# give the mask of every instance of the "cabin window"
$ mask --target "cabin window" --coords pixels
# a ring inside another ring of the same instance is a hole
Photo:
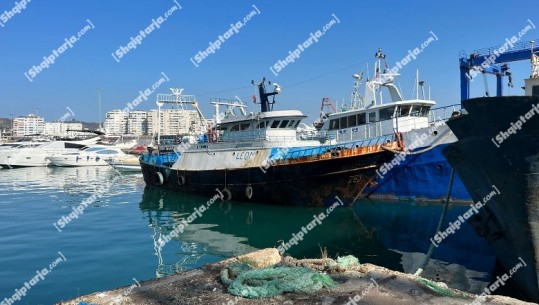
[[[289,122],[289,120],[283,120],[280,125],[279,128],[286,128]]]
[[[411,116],[422,117],[427,117],[429,113],[430,109],[430,106],[421,106],[417,105],[412,107]]]
[[[430,111],[430,108],[432,107],[428,106],[423,106],[421,110],[421,116],[423,117],[427,117]]]
[[[241,127],[239,125],[235,125],[233,126],[232,126],[230,130],[231,132],[235,131],[239,131],[239,127]]]
[[[366,122],[366,115],[365,113],[361,113],[357,115],[357,124],[360,125],[365,124]]]
[[[103,150],[97,153],[101,155],[106,154],[108,155],[113,154],[118,154],[118,152],[113,150]]]
[[[347,117],[341,117],[340,120],[340,129],[343,129],[348,127],[347,122]]]
[[[240,130],[244,130],[249,128],[250,124],[251,123],[243,123],[242,125],[241,123]]]
[[[422,106],[418,105],[414,105],[413,107],[412,105],[412,110],[410,114],[410,116],[414,116],[417,117],[421,116],[421,112]]]
[[[264,121],[261,122],[260,121],[256,127],[258,129],[264,129],[266,126],[266,122]]]
[[[271,128],[278,128],[278,127],[280,123],[280,121],[278,120],[276,120],[272,122]]]
[[[399,106],[397,112],[398,116],[400,117],[404,116],[408,116],[410,111],[410,105],[402,105],[404,106]]]
[[[291,120],[287,127],[292,128],[294,128],[294,125],[296,121],[295,120]]]
[[[370,112],[368,115],[369,124],[371,122],[375,122],[376,120],[376,112]]]
[[[353,116],[348,116],[348,126],[351,127],[357,126],[357,115],[351,115]]]
[[[387,107],[389,108],[384,108],[379,110],[379,120],[381,121],[388,120],[392,118],[394,113],[395,107]]]
[[[295,123],[294,128],[297,128],[301,121],[299,120]]]
[[[339,120],[337,119],[333,119],[331,120],[330,121],[330,125],[329,129],[332,130],[340,129],[339,128]]]

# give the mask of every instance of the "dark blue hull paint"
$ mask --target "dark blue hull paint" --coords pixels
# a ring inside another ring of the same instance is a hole
[[[376,185],[367,187],[364,192],[372,198],[395,200],[430,201],[439,201],[444,200],[447,194],[449,178],[451,171],[451,167],[442,153],[443,148],[449,144],[440,144],[434,148],[418,155],[410,155],[405,158],[403,162],[390,170],[385,174],[381,180],[379,176]],[[472,199],[461,180],[456,174],[451,195],[451,200],[463,202],[472,202]],[[416,150],[421,150],[425,148],[419,148]]]

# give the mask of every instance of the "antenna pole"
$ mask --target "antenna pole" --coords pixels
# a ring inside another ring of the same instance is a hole
[[[101,95],[103,90],[101,89],[99,89],[97,90],[98,94],[98,109],[99,127],[99,131],[103,130],[102,129],[101,116]]]
[[[418,101],[419,97],[419,72],[420,71],[416,70],[416,98]]]

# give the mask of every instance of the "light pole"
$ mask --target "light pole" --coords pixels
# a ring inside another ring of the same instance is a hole
[[[99,103],[98,107],[99,115],[99,131],[103,130],[102,129],[101,120],[101,95],[103,91],[102,89],[99,89],[97,90],[98,94],[98,99]]]
[[[12,139],[14,135],[13,126],[13,118],[14,114],[12,113],[10,114],[11,118],[11,137]]]

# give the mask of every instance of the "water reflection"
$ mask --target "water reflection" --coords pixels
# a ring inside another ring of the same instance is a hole
[[[70,194],[91,194],[101,187],[108,181],[112,181],[115,176],[122,175],[121,180],[116,184],[121,185],[121,188],[111,188],[111,195],[118,195],[124,193],[136,191],[144,185],[140,178],[142,174],[126,174],[117,172],[111,167],[96,166],[94,167],[35,167],[21,168],[10,170],[0,170],[0,188],[14,192],[25,192],[44,193],[52,191],[61,191]],[[0,195],[11,195],[6,192],[2,192]]]
[[[159,249],[158,239],[169,233],[192,213],[194,208],[206,203],[208,198],[194,196],[145,187],[140,207],[154,232],[153,239],[158,258],[157,277],[173,272],[198,267],[201,263],[241,254],[265,247],[276,247],[282,241],[287,241],[297,232],[324,209],[313,207],[274,206],[231,202],[217,202],[200,217],[188,225],[178,237]],[[304,236],[304,240],[286,252],[296,257],[319,257],[322,248],[326,248],[330,256],[353,254],[363,262],[373,263],[395,270],[411,273],[415,272],[424,258],[435,230],[441,211],[441,206],[409,203],[359,201],[352,207],[340,208],[334,211],[317,227]],[[428,278],[445,281],[452,287],[478,293],[488,283],[494,264],[494,257],[488,245],[474,234],[471,228],[465,225],[454,235],[445,240],[435,252],[424,274]],[[454,206],[447,213],[447,222],[466,211],[468,207]]]

